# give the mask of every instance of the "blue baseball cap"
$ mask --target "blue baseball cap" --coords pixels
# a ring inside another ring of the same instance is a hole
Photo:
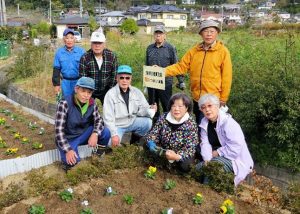
[[[66,28],[63,33],[63,36],[65,36],[70,33],[74,35],[75,34],[73,29],[67,28]]]
[[[78,86],[84,88],[89,88],[87,89],[95,90],[95,83],[94,79],[93,79],[89,77],[82,77],[77,81],[76,86]]]
[[[118,67],[117,74],[127,74],[132,75],[132,68],[130,66],[126,65],[122,65]]]

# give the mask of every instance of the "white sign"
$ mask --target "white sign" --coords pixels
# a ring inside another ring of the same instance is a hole
[[[143,66],[143,86],[146,87],[158,89],[165,90],[165,68],[154,66]]]

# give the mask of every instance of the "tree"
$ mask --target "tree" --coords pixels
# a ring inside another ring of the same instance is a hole
[[[89,20],[89,23],[88,24],[91,32],[94,32],[97,28],[98,30],[99,26],[97,22],[96,21],[95,17],[91,16]]]
[[[132,35],[136,33],[137,31],[138,33],[139,27],[137,25],[136,21],[132,19],[126,19],[122,24],[120,28],[121,30],[122,31],[126,33],[132,34]]]

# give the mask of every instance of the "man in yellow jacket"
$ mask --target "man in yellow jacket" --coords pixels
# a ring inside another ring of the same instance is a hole
[[[223,107],[228,99],[230,92],[232,80],[232,65],[229,51],[222,42],[217,40],[217,37],[220,31],[218,23],[211,20],[206,20],[201,23],[199,33],[203,40],[204,41],[188,50],[179,62],[166,68],[166,76],[171,76],[182,75],[188,72],[190,73],[191,91],[194,103],[194,107],[193,109],[198,125],[203,117],[203,113],[199,110],[198,103],[200,96],[209,93],[216,95],[220,99],[220,103]]]

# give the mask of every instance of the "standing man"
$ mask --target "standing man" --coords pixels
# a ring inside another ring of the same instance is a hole
[[[92,147],[100,146],[97,152],[101,156],[101,151],[104,152],[110,138],[109,130],[102,125],[103,121],[99,113],[98,108],[93,98],[91,98],[93,91],[95,88],[95,83],[93,79],[86,77],[81,77],[76,84],[75,89],[75,95],[67,96],[58,103],[55,122],[55,140],[60,153],[63,165],[63,169],[68,170],[79,162],[80,158],[78,152],[78,145],[87,144]]]
[[[155,42],[148,46],[146,53],[146,65],[149,66],[156,65],[162,67],[166,67],[170,65],[175,64],[178,60],[178,59],[175,47],[166,41],[166,33],[164,25],[157,25],[154,29],[154,38]],[[168,112],[168,104],[169,100],[172,95],[172,91],[173,77],[165,77],[165,90],[156,89],[152,88],[148,88],[148,100],[150,104],[157,103],[158,107],[158,112],[156,116],[158,117],[159,113],[159,100],[161,104],[164,112]],[[177,85],[182,91],[185,87],[184,76],[177,76],[179,82]]]
[[[141,91],[137,88],[131,86],[132,76],[132,69],[127,65],[122,65],[118,67],[117,76],[117,85],[110,89],[107,93],[104,100],[103,111],[104,125],[110,130],[111,138],[111,144],[110,146],[114,147],[120,145],[122,137],[125,132],[131,132],[132,136],[130,142],[131,144],[136,142],[150,130],[152,125],[152,118],[157,110],[157,106],[153,105],[149,106],[148,102]]]
[[[229,51],[228,50],[221,41],[217,40],[217,37],[220,32],[220,29],[218,23],[212,20],[206,20],[201,23],[199,31],[199,35],[201,36],[203,41],[187,51],[179,62],[166,68],[166,76],[172,76],[185,74],[186,72],[190,72],[191,89],[194,105],[193,110],[196,117],[196,121],[199,125],[204,114],[199,110],[198,103],[200,96],[209,93],[216,95],[220,100],[221,106],[225,106],[230,93],[232,81],[232,65]]]
[[[79,69],[80,76],[92,77],[95,81],[95,90],[93,94],[93,98],[97,98],[101,101],[102,105],[104,100],[105,95],[109,89],[113,87],[116,83],[115,77],[118,64],[116,55],[110,50],[105,48],[105,44],[106,40],[105,35],[101,32],[93,32],[91,36],[91,49],[84,54],[80,60],[80,64]]]
[[[53,65],[53,72],[52,81],[54,88],[55,92],[57,95],[61,92],[64,97],[74,94],[74,88],[76,83],[79,78],[79,61],[81,57],[85,52],[83,48],[75,46],[75,42],[74,31],[68,28],[63,31],[63,39],[65,46],[58,49],[56,52]]]

